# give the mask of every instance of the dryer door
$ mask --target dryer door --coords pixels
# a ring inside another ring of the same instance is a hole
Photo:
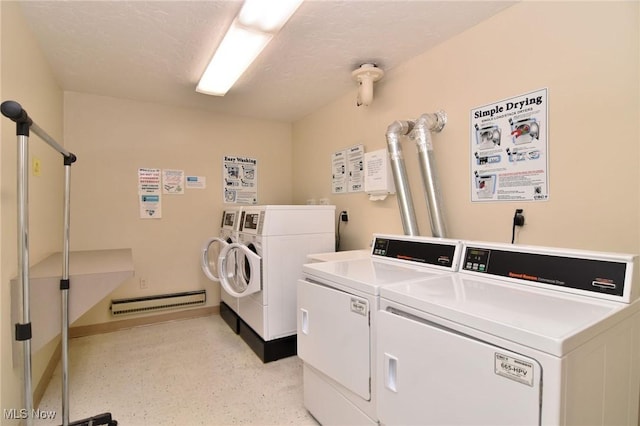
[[[211,280],[215,282],[219,282],[218,263],[218,257],[224,247],[226,247],[231,240],[226,241],[219,237],[212,237],[203,244],[201,252],[201,267],[205,275]]]
[[[380,424],[463,425],[489,425],[493,426],[541,425],[543,369],[538,361],[529,357],[477,339],[397,309],[397,314],[386,311],[378,311],[377,371],[378,411]]]
[[[237,297],[244,297],[262,290],[262,258],[243,244],[233,243],[224,247],[220,253],[218,260],[218,268],[221,286],[231,295]]]
[[[324,285],[320,285],[304,280],[298,280],[297,297],[298,318],[297,323],[297,354],[304,362],[322,372],[366,401],[371,400],[371,360],[370,349],[372,329],[370,325],[370,302],[365,298]]]

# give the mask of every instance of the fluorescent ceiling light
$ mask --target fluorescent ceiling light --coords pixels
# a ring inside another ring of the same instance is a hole
[[[278,0],[274,1],[258,0],[246,0],[239,14],[238,19],[241,24],[246,26],[270,33],[274,33],[280,30],[301,4],[303,0]]]
[[[231,26],[206,69],[196,89],[197,92],[223,97],[254,60],[272,38],[270,34],[255,31],[243,28],[234,22]]]
[[[212,58],[201,78],[196,88],[197,92],[211,95],[224,96],[261,52],[275,34],[280,30],[301,4],[303,0],[278,0],[274,1],[256,0],[246,0],[237,18],[231,26]]]

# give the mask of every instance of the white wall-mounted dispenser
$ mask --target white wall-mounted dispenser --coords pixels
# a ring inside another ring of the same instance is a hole
[[[384,200],[390,194],[395,194],[395,187],[389,159],[389,155],[387,149],[381,149],[374,151],[365,153],[364,158],[364,189],[370,200],[375,201]]]

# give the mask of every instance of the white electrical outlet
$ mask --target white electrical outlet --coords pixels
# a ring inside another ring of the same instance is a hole
[[[140,286],[140,289],[147,289],[148,287],[148,280],[145,278],[140,278],[139,282]]]

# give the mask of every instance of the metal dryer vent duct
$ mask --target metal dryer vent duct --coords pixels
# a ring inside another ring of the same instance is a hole
[[[425,196],[430,218],[432,237],[446,237],[446,231],[441,207],[440,194],[433,155],[433,146],[430,132],[440,132],[446,124],[447,116],[443,110],[435,113],[425,113],[416,120],[396,121],[389,125],[386,134],[387,143],[398,200],[404,232],[407,235],[418,236],[419,232],[404,160],[400,143],[401,137],[407,135],[416,142]]]

